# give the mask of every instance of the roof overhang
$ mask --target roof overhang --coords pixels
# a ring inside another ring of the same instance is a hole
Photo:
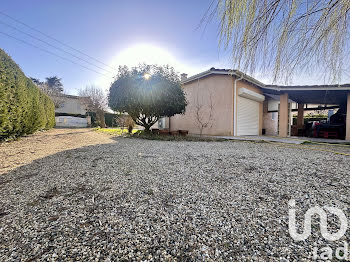
[[[244,73],[238,70],[219,69],[215,69],[211,69],[203,72],[190,77],[180,82],[183,84],[186,84],[202,78],[204,78],[211,75],[227,75],[237,77],[235,78],[243,77],[244,80],[257,86],[261,88],[265,86],[263,83]]]
[[[290,99],[298,103],[311,104],[336,104],[338,105],[346,103],[347,96],[350,92],[350,84],[336,85],[316,85],[294,86],[266,85],[252,77],[238,70],[219,69],[211,68],[211,69],[195,75],[190,77],[186,79],[180,83],[185,84],[213,75],[228,75],[237,78],[243,77],[243,80],[256,86],[261,88],[264,95],[274,95],[278,96],[285,93],[288,93]]]
[[[57,95],[52,95],[55,97],[65,98],[78,99],[87,99],[91,97],[86,96],[79,96],[73,95],[63,94],[59,94]]]
[[[264,94],[267,95],[278,96],[282,94],[288,94],[289,99],[293,100],[295,102],[305,104],[328,104],[328,105],[332,104],[341,105],[346,103],[347,99],[347,94],[350,93],[350,87],[343,86],[337,87],[330,86],[328,87],[324,86],[325,87],[294,87],[272,88],[267,87],[262,89]]]
[[[343,85],[316,85],[296,86],[287,86],[269,85],[265,85],[264,88],[265,89],[280,91],[314,91],[312,90],[323,91],[332,90],[336,91],[343,90],[350,91],[350,84],[345,84]]]

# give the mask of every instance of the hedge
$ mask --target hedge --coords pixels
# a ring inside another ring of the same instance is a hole
[[[114,122],[114,118],[115,119],[117,115],[112,113],[106,113],[104,114],[105,120],[105,122],[106,126],[110,127],[117,126],[118,124]]]
[[[327,120],[328,118],[328,116],[326,115],[313,115],[309,116],[308,115],[304,116],[304,124],[307,124],[309,122],[316,121]],[[293,118],[293,125],[296,125],[297,123],[297,115],[294,115]]]
[[[55,123],[55,109],[54,104],[50,98],[35,86],[33,82],[28,78],[24,74],[16,63],[0,48],[0,141],[10,137],[17,137],[25,134],[29,134],[41,129],[48,129],[54,127]]]
[[[117,123],[116,124],[115,119],[118,115],[114,113],[110,113],[106,112],[104,114],[105,119],[105,123],[107,127],[120,127],[119,123]],[[98,126],[99,124],[96,119],[96,113],[94,112],[87,112],[87,115],[92,117],[91,118],[92,126]]]
[[[65,113],[55,112],[55,116],[57,117],[58,116],[69,116],[82,118],[86,118],[87,116],[88,115],[77,114]]]

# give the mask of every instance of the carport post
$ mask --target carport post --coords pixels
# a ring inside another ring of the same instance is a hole
[[[346,123],[346,138],[344,139],[349,140],[350,140],[350,93],[348,93],[347,98],[347,106]]]
[[[298,108],[297,123],[297,128],[299,129],[303,127],[304,123],[304,104],[299,104],[298,102]]]
[[[288,135],[288,94],[286,93],[281,95],[280,96],[280,104],[279,123],[279,137],[287,137]]]

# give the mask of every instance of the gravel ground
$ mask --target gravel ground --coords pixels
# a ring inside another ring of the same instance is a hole
[[[34,160],[42,158],[55,153],[84,146],[109,143],[115,142],[108,135],[95,132],[91,129],[83,128],[85,129],[52,129],[47,131],[34,133],[36,134],[21,137],[19,140],[7,143],[0,143],[0,175],[23,165],[31,163]]]
[[[348,156],[315,150],[304,146],[287,147],[272,144],[244,142],[173,142],[104,137],[108,143],[81,147],[56,153],[36,160],[0,176],[0,261],[33,261],[38,260],[61,261],[265,261],[312,261],[312,247],[323,248],[326,244],[334,249],[346,240],[350,240],[350,229],[340,241],[328,242],[321,237],[315,218],[312,234],[306,241],[295,242],[288,233],[288,200],[296,199],[298,221],[302,222],[302,216],[310,206],[327,205],[339,207],[350,218],[349,204],[350,200],[349,179],[350,162]],[[335,230],[339,224],[334,217],[329,216],[328,227]]]

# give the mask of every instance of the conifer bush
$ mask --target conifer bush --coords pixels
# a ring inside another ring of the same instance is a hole
[[[34,84],[30,79],[26,77],[18,65],[0,48],[0,141],[10,137],[17,137],[25,134],[29,134],[42,129],[48,129],[54,127],[55,123],[55,108],[51,99],[34,85]]]

